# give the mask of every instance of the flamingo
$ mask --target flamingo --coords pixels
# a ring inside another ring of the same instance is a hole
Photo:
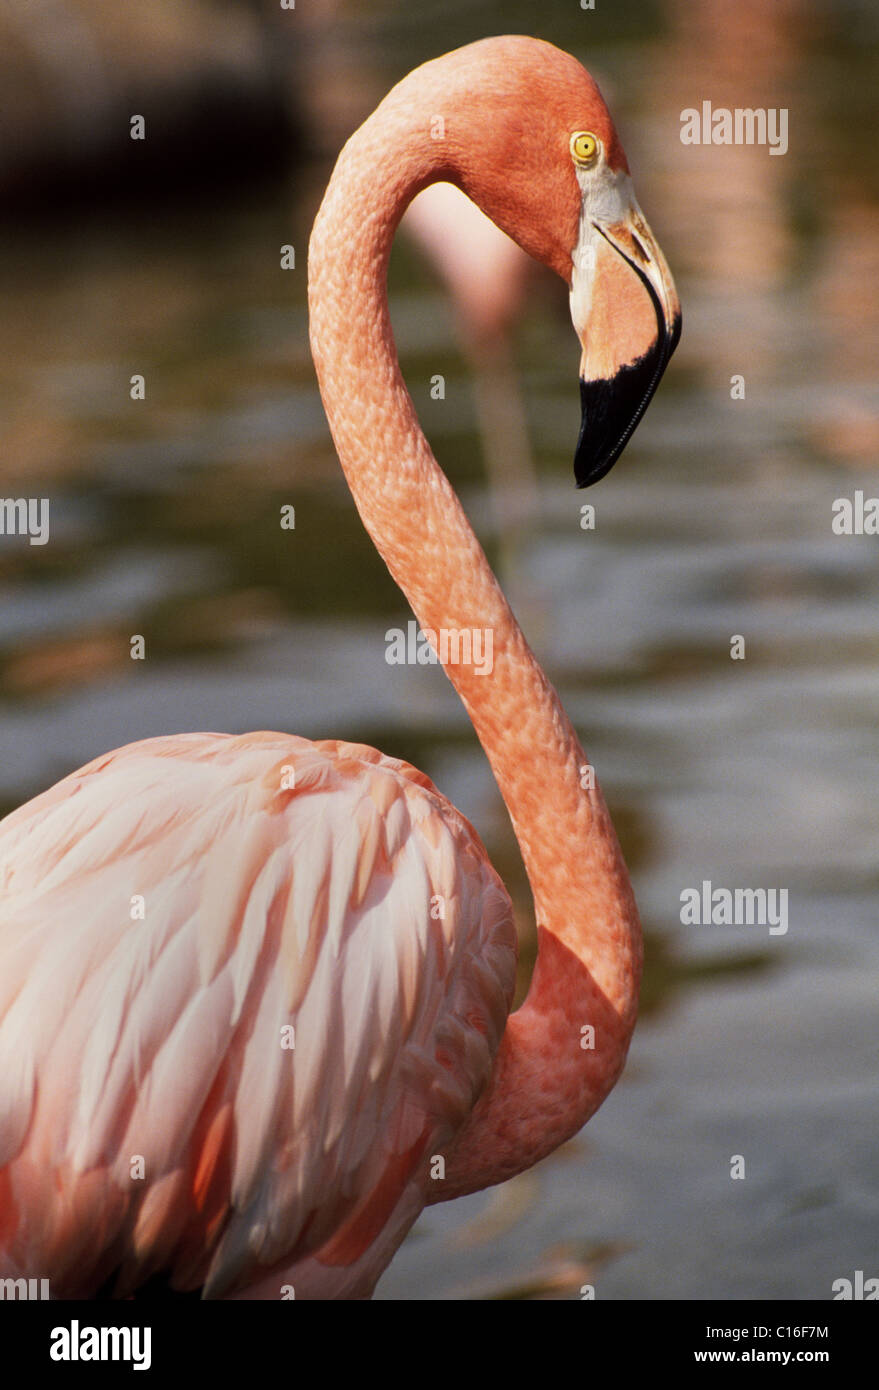
[[[385,275],[394,228],[411,197],[434,179],[455,182],[500,228],[570,283],[573,322],[581,340],[582,425],[574,465],[581,486],[603,477],[624,447],[658,383],[679,334],[680,308],[669,270],[635,199],[624,153],[596,85],[575,59],[541,40],[490,37],[422,65],[397,85],[342,150],[315,221],[309,252],[310,343],[332,436],[362,520],[425,632],[493,632],[491,671],[446,648],[446,671],[467,709],[513,821],[533,893],[540,949],[526,1003],[511,1015],[517,946],[510,900],[474,829],[421,772],[363,745],[269,733],[160,736],[105,754],[6,817],[0,836],[0,1276],[49,1278],[53,1297],[132,1296],[150,1279],[209,1298],[368,1297],[422,1207],[501,1182],[540,1160],[583,1126],[618,1079],[635,1024],[641,960],[640,927],[629,878],[605,804],[570,722],[524,638],[448,481],[431,454],[400,373],[389,320]]]
[[[472,375],[477,416],[495,517],[505,552],[511,552],[523,523],[537,512],[539,503],[535,472],[529,444],[527,419],[513,364],[513,326],[524,305],[532,260],[455,186],[446,182],[430,184],[408,205],[401,224],[421,248],[451,295],[460,341]]]

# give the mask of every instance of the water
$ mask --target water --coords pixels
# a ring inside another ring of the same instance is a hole
[[[494,532],[467,371],[441,291],[411,246],[394,252],[392,308],[404,365],[425,425],[602,777],[633,877],[647,937],[644,1007],[624,1077],[591,1124],[568,1146],[510,1185],[426,1212],[380,1284],[378,1297],[574,1297],[590,1282],[600,1298],[829,1297],[834,1278],[879,1273],[879,1206],[874,1137],[879,1109],[876,717],[879,710],[879,538],[832,534],[833,499],[877,492],[878,182],[862,122],[876,67],[868,9],[786,3],[763,14],[759,5],[616,7],[614,17],[559,6],[538,32],[581,52],[599,75],[623,134],[641,201],[674,270],[684,309],[684,339],[626,456],[593,494],[575,492],[570,468],[578,421],[576,342],[559,298],[536,284],[516,339],[516,359],[541,481],[538,502],[513,548]],[[365,741],[420,765],[478,827],[528,929],[528,896],[510,825],[462,709],[440,671],[387,666],[383,633],[410,616],[364,536],[331,451],[306,347],[304,247],[328,166],[315,158],[270,191],[156,216],[115,214],[2,232],[0,263],[8,352],[0,378],[5,493],[50,496],[52,543],[0,542],[0,804],[8,810],[102,750],[157,733],[271,728]],[[398,7],[386,2],[339,30],[376,92],[418,60],[486,32],[535,31],[532,6]],[[681,146],[678,112],[708,96],[718,105],[790,107],[791,151]],[[790,929],[681,925],[680,892],[706,879],[716,887],[787,888]],[[278,247],[296,245],[297,271],[278,270]],[[446,401],[430,403],[431,373],[446,374]],[[146,402],[128,399],[132,373],[146,376]],[[129,637],[146,636],[147,661],[129,660]],[[594,533],[579,529],[585,499],[598,509]],[[279,528],[282,505],[296,505],[296,531]],[[730,660],[732,635],[745,636],[746,660]],[[730,399],[732,375],[745,376],[745,400]],[[733,1156],[744,1157],[745,1181],[730,1179]]]

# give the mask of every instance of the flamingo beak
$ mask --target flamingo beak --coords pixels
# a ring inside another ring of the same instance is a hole
[[[600,210],[584,207],[579,244],[575,252],[571,292],[571,313],[582,347],[580,382],[582,417],[574,464],[577,487],[589,486],[605,476],[621,454],[649,404],[681,334],[681,308],[668,265],[634,197],[629,197],[623,217],[601,217]]]

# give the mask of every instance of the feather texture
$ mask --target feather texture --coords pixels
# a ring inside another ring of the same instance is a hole
[[[168,1271],[175,1288],[205,1287],[211,1297],[282,1285],[295,1267],[296,1291],[368,1287],[381,1270],[384,1227],[410,1224],[426,1199],[429,1158],[449,1145],[486,1084],[511,1000],[517,953],[509,900],[472,829],[420,773],[367,747],[262,733],[250,736],[188,735],[133,744],[80,770],[0,823],[0,1153],[0,1275],[45,1270],[57,1296],[87,1296],[112,1273],[118,1291],[130,1292],[155,1271]]]

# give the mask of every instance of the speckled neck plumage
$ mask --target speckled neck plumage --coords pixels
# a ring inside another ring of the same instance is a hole
[[[385,274],[394,230],[408,202],[425,184],[444,178],[466,184],[458,165],[480,159],[479,102],[466,127],[459,122],[446,140],[431,138],[432,121],[449,103],[443,58],[418,70],[398,85],[342,151],[314,227],[308,260],[312,351],[336,448],[364,524],[423,628],[493,629],[493,673],[479,676],[471,666],[449,665],[446,672],[464,702],[509,811],[534,895],[540,950],[528,999],[509,1020],[490,1083],[461,1133],[436,1201],[506,1179],[554,1149],[584,1123],[610,1090],[624,1062],[636,1015],[641,959],[640,927],[626,869],[601,792],[580,786],[585,755],[556,694],[533,657],[452,488],[431,453],[401,375],[389,319]],[[542,242],[528,210],[516,226],[516,206],[491,207],[482,208],[531,251]],[[595,1028],[595,1049],[582,1046],[584,1024]]]

